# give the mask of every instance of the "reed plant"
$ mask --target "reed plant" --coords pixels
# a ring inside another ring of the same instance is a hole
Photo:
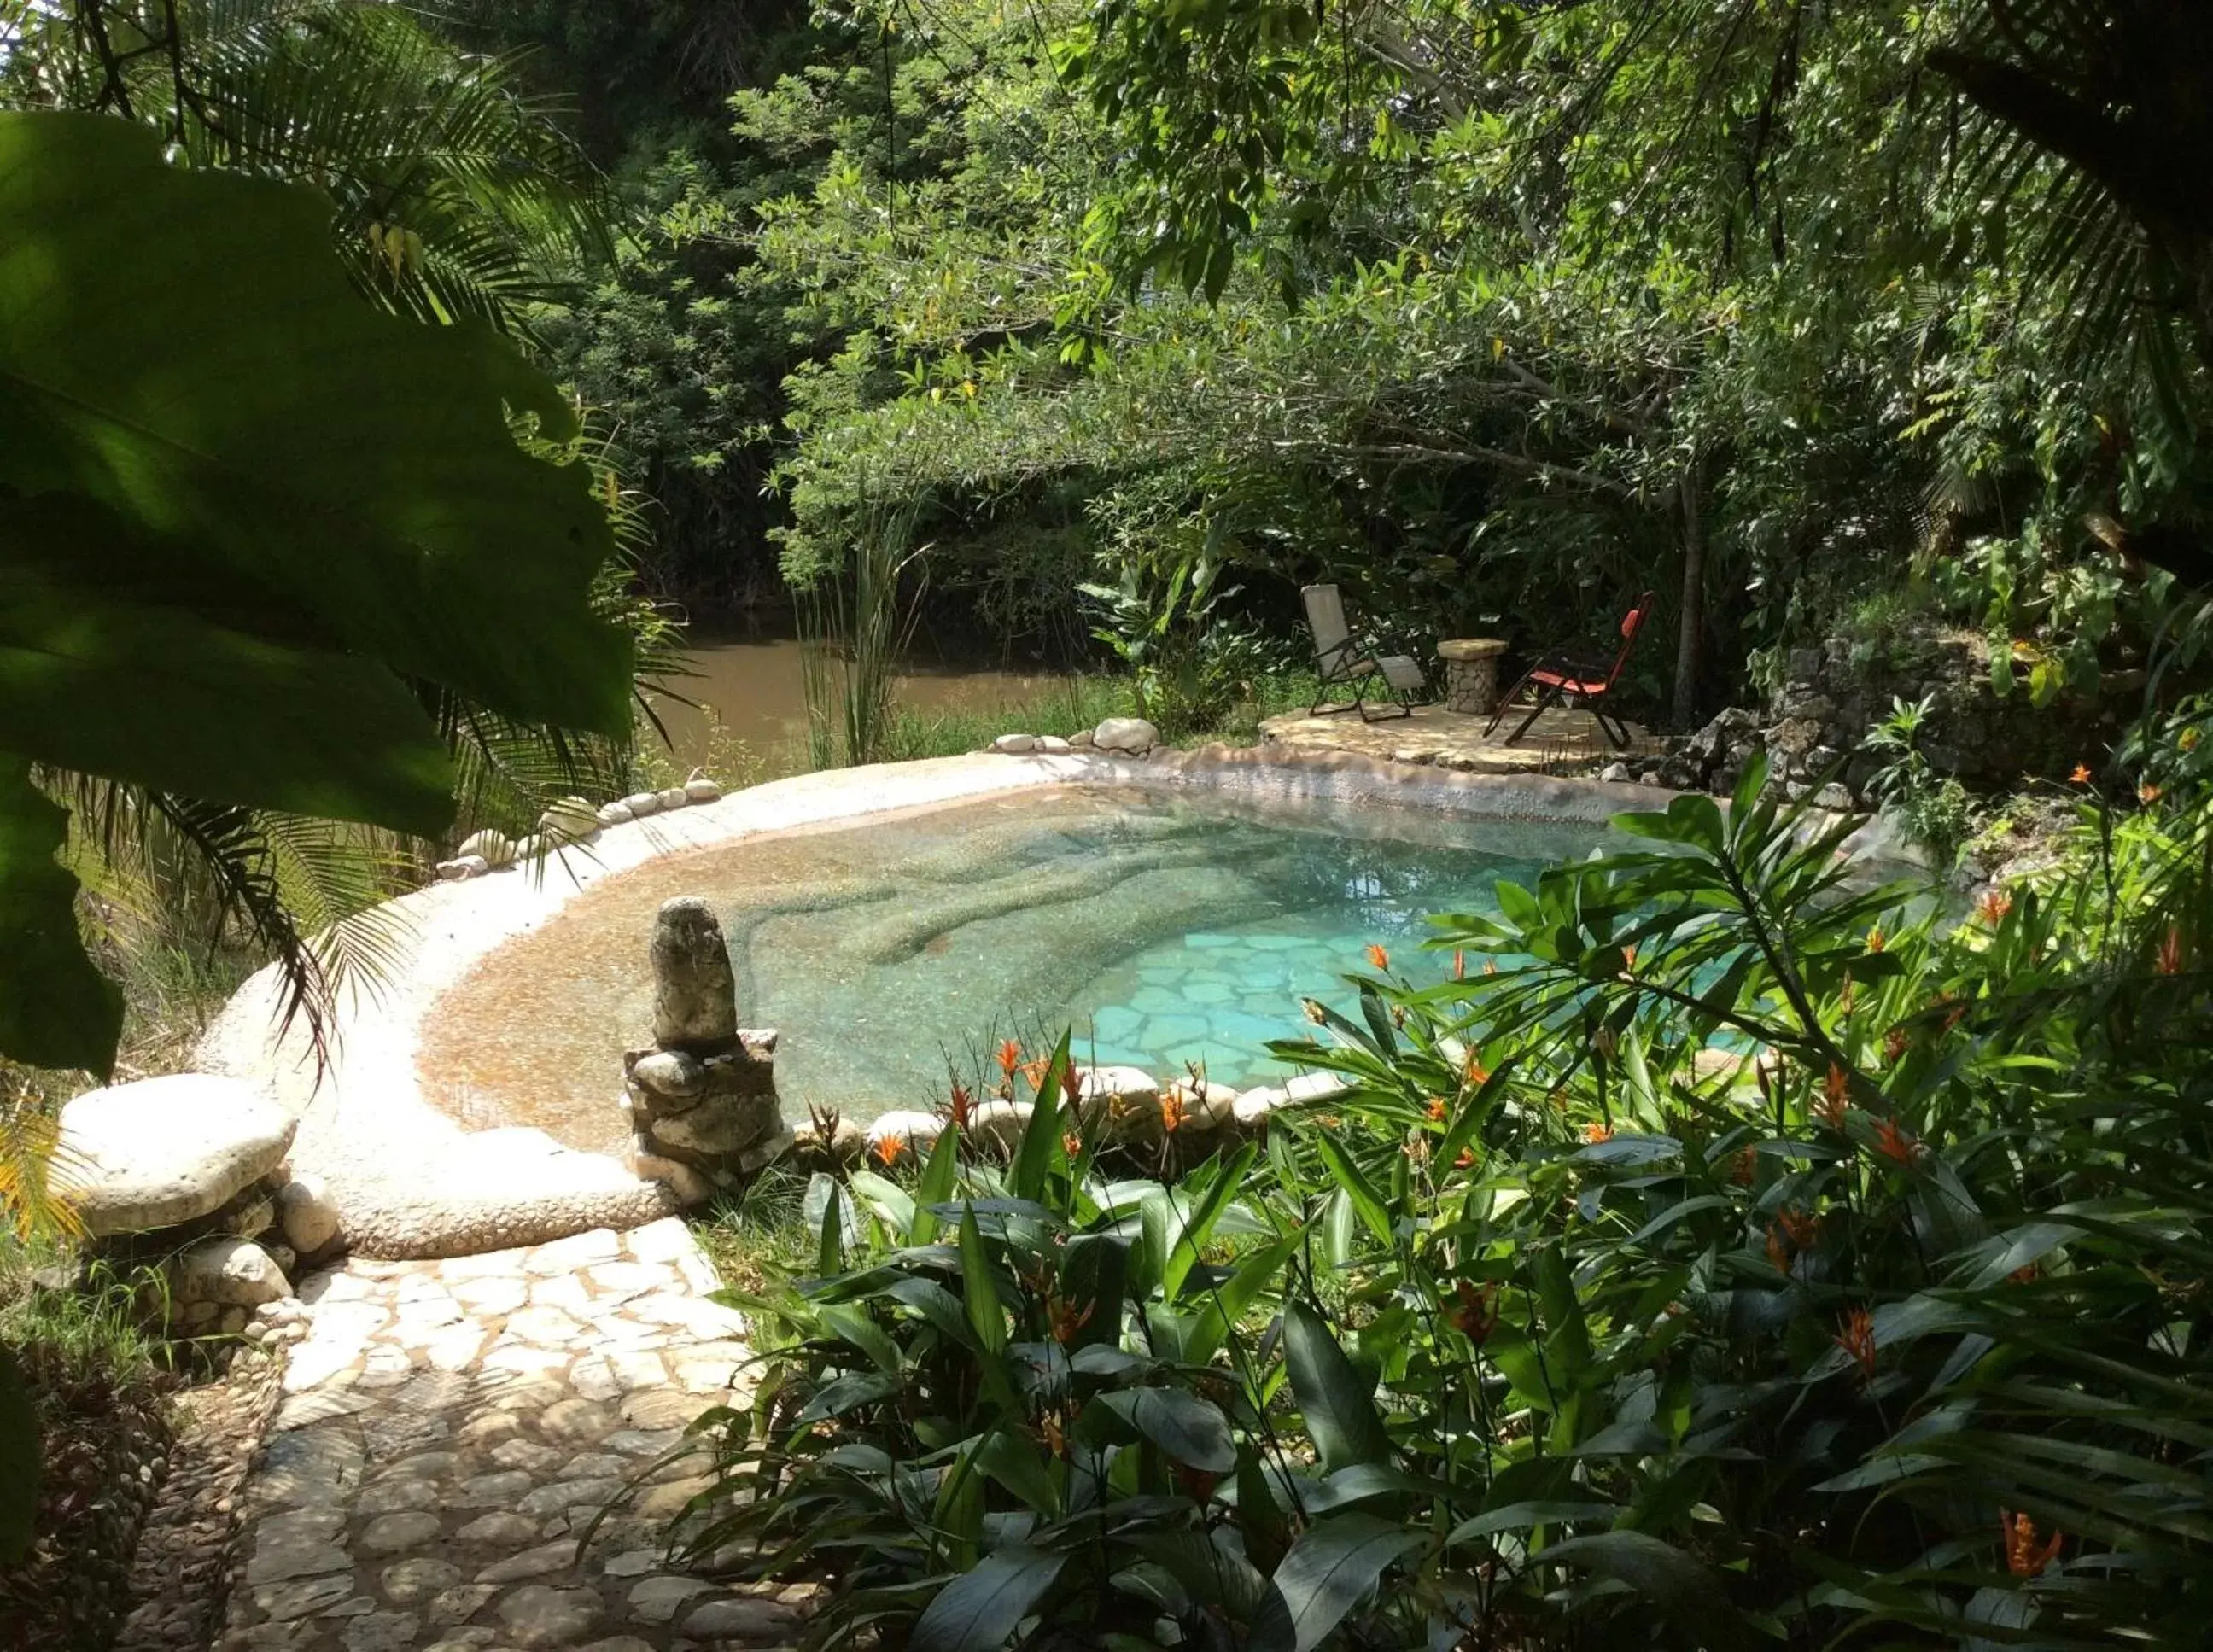
[[[863,516],[844,569],[832,571],[797,594],[797,612],[802,646],[802,693],[807,706],[809,765],[816,769],[879,761],[893,718],[894,686],[899,661],[911,636],[919,570],[930,547],[910,546],[916,513],[911,507],[872,509]]]

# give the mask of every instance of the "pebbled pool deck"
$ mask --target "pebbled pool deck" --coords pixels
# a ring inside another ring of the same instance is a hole
[[[329,1183],[353,1254],[388,1259],[434,1258],[534,1245],[589,1228],[632,1228],[678,1209],[661,1184],[640,1181],[615,1158],[570,1149],[534,1128],[472,1130],[426,1095],[415,1060],[422,1032],[443,995],[495,948],[546,923],[580,891],[661,856],[754,837],[1054,784],[1203,787],[1260,798],[1322,797],[1512,818],[1600,820],[1620,808],[1655,806],[1653,789],[1576,780],[1466,774],[1339,753],[1210,747],[1135,759],[1078,753],[1064,756],[971,756],[827,771],[768,784],[608,830],[595,843],[560,851],[545,863],[418,890],[375,911],[393,960],[375,996],[350,991],[339,1005],[329,1065],[320,1073],[302,1028],[277,1037],[278,978],[269,970],[251,978],[211,1025],[199,1052],[199,1066],[250,1082],[300,1120],[291,1161]],[[617,1093],[619,1051],[607,1052],[609,1105]]]

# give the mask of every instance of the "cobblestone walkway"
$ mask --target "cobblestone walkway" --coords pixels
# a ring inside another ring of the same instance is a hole
[[[704,1484],[699,1460],[666,1466],[600,1527],[580,1566],[576,1537],[600,1509],[678,1440],[681,1427],[742,1379],[741,1320],[704,1297],[716,1282],[684,1224],[672,1218],[622,1234],[603,1228],[537,1247],[431,1262],[352,1261],[302,1283],[308,1333],[293,1347],[268,1445],[247,1485],[245,1566],[232,1597],[222,1652],[283,1648],[314,1652],[496,1652],[497,1649],[589,1648],[594,1652],[673,1652],[782,1644],[796,1637],[808,1594],[804,1588],[745,1592],[668,1570],[659,1545],[667,1523]]]

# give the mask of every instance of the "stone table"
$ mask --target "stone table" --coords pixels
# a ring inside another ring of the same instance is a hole
[[[1484,638],[1441,640],[1437,653],[1444,667],[1445,685],[1444,703],[1448,710],[1468,715],[1490,716],[1497,708],[1498,698],[1497,664],[1508,645],[1503,640]]]

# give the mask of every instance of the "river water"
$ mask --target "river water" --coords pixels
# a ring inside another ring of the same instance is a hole
[[[805,752],[807,730],[800,642],[791,637],[724,638],[706,637],[685,655],[691,675],[672,680],[671,688],[692,705],[657,695],[655,700],[679,763],[716,770],[728,765],[733,744],[776,773],[804,765],[795,759]],[[1015,705],[1047,690],[1059,679],[1054,674],[1002,669],[925,656],[918,652],[908,659],[894,688],[899,703],[920,710],[985,710]]]

